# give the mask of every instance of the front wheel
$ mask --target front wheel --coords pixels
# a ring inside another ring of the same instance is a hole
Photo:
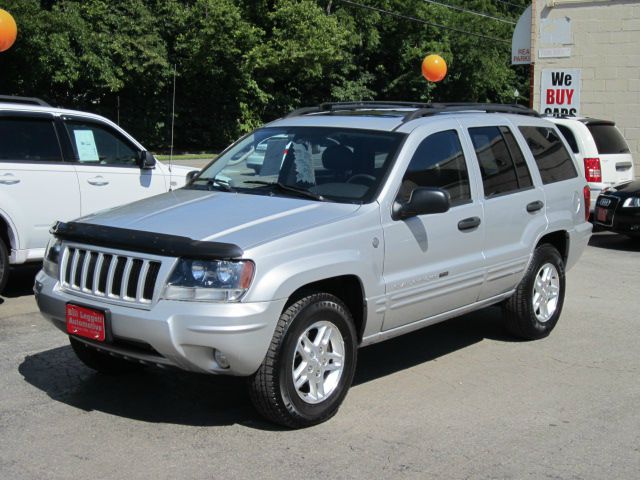
[[[356,334],[351,315],[345,305],[335,296],[324,293],[315,293],[304,297],[287,308],[280,318],[264,361],[258,370],[250,379],[249,386],[252,401],[259,412],[270,421],[292,428],[300,428],[318,424],[332,417],[337,411],[351,385],[355,371],[357,351]]]
[[[565,292],[565,272],[564,263],[557,249],[549,244],[544,244],[536,248],[526,274],[517,288],[515,294],[504,304],[506,328],[514,335],[527,340],[534,340],[548,336],[555,326],[562,310]]]

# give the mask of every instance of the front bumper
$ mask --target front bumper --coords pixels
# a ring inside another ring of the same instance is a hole
[[[256,371],[266,355],[276,324],[287,299],[268,302],[244,303],[208,303],[160,300],[149,310],[112,304],[98,300],[90,301],[60,290],[58,282],[41,271],[37,275],[34,288],[37,304],[43,316],[66,334],[66,303],[74,303],[109,312],[113,343],[96,343],[77,337],[103,351],[148,363],[176,367],[190,371],[243,376],[250,375]],[[218,350],[228,358],[230,367],[225,369],[215,362],[214,350]]]

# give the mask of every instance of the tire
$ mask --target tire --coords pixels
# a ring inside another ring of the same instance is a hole
[[[109,375],[115,375],[137,371],[145,367],[141,364],[128,361],[102,352],[72,337],[68,337],[72,348],[79,359],[83,363],[88,367],[101,373]]]
[[[8,250],[6,245],[0,237],[0,294],[3,292],[8,280],[9,274],[9,265]]]
[[[524,277],[516,289],[515,293],[504,305],[505,325],[511,334],[522,339],[529,340],[541,339],[549,335],[557,323],[562,310],[565,292],[565,272],[564,263],[557,249],[549,244],[543,244],[535,249],[532,260]]]
[[[314,293],[306,296],[289,306],[280,317],[265,359],[257,371],[249,380],[250,395],[254,405],[261,415],[272,422],[291,428],[303,428],[323,422],[334,416],[351,386],[356,365],[357,351],[356,333],[352,317],[345,305],[335,296],[325,293]],[[299,380],[298,388],[294,383],[294,378]],[[326,342],[318,340],[319,334]]]

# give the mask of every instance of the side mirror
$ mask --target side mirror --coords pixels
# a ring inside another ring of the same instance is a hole
[[[400,220],[420,215],[442,213],[447,212],[450,207],[450,196],[448,192],[440,188],[426,187],[419,187],[412,190],[409,200],[405,203],[401,203],[397,201],[394,203],[392,215],[395,220]]]
[[[142,169],[153,169],[156,163],[156,160],[152,153],[145,151],[140,151],[138,159],[138,166]]]
[[[186,175],[186,183],[190,183],[200,172],[200,170],[195,170],[188,172]]]

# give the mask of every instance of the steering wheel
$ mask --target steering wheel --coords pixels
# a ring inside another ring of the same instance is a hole
[[[372,186],[376,182],[376,178],[372,175],[368,174],[360,173],[354,175],[347,179],[346,183],[355,183],[364,185],[368,186]]]

